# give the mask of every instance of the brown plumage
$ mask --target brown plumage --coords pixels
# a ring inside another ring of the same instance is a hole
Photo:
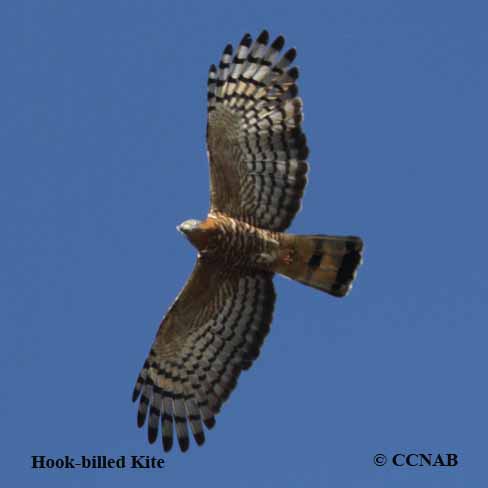
[[[278,260],[273,270],[290,278],[338,297],[343,297],[348,293],[355,275],[355,271],[361,261],[361,253],[363,246],[362,239],[353,236],[345,237],[318,235],[305,236],[284,234],[284,242],[283,249],[284,259]]]
[[[297,54],[294,48],[279,57],[285,41],[281,35],[268,46],[268,33],[264,30],[254,43],[246,33],[233,56],[230,44],[225,48],[218,69],[212,65],[209,73],[207,143],[210,164],[211,204],[208,218],[202,222],[191,220],[180,225],[179,229],[199,251],[197,262],[191,276],[162,321],[151,349],[137,380],[133,396],[134,401],[140,397],[137,422],[140,427],[148,420],[148,441],[154,443],[160,428],[164,451],[171,449],[175,431],[181,451],[188,450],[190,430],[197,444],[205,441],[203,425],[209,429],[215,425],[215,416],[235,386],[241,371],[249,368],[257,357],[272,320],[275,298],[273,275],[277,273],[336,296],[343,296],[348,292],[361,259],[362,241],[357,237],[338,237],[319,235],[302,236],[283,233],[298,211],[306,183],[308,147],[301,128],[302,104],[296,84],[299,69],[290,66]]]

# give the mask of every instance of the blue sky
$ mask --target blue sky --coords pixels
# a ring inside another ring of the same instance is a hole
[[[449,487],[486,486],[486,384],[488,332],[486,226],[488,39],[485,2],[415,1],[358,1],[281,2],[165,2],[161,1],[3,2],[0,8],[1,74],[0,172],[2,373],[2,476],[9,484],[63,486],[134,486],[134,482],[186,487],[193,483],[216,486]],[[264,28],[286,37],[288,46],[297,46],[311,171],[303,208],[290,230],[297,233],[358,234],[365,240],[365,258],[352,293],[342,301],[281,278],[275,279],[278,297],[273,325],[259,358],[224,407],[204,447],[163,455],[159,442],[148,446],[145,431],[136,428],[136,409],[129,396],[161,318],[193,268],[195,252],[174,227],[185,219],[205,217],[208,206],[208,172],[204,145],[207,71],[227,42],[237,42],[247,30],[255,36]],[[28,466],[34,453],[54,457],[104,454],[109,456],[154,455],[166,458],[164,471],[33,471]],[[454,468],[379,468],[372,463],[375,453],[457,452],[461,464]]]

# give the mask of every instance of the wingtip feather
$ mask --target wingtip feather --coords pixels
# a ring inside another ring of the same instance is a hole
[[[267,30],[263,30],[259,35],[256,41],[262,44],[267,44],[269,40],[269,34]]]

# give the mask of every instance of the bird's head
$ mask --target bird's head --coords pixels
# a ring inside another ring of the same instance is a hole
[[[187,220],[177,226],[177,230],[183,234],[190,242],[194,246],[201,252],[208,253],[211,245],[211,240],[214,239],[216,232],[215,226],[209,225],[208,219],[204,222],[192,219],[191,220]]]
[[[184,234],[188,237],[192,232],[197,231],[201,222],[197,220],[193,219],[190,219],[183,222],[175,228],[179,231],[179,232]]]
[[[195,219],[191,219],[185,221],[176,227],[179,232],[185,235],[185,236],[190,242],[193,245],[200,250],[204,247],[206,243],[206,239],[204,239],[205,232],[201,227],[201,222]]]

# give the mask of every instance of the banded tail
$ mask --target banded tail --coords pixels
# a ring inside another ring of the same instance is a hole
[[[288,235],[284,242],[280,257],[275,267],[275,271],[285,276],[338,297],[342,297],[347,294],[355,277],[356,270],[362,259],[363,242],[359,237],[349,236],[345,237],[318,235]]]

